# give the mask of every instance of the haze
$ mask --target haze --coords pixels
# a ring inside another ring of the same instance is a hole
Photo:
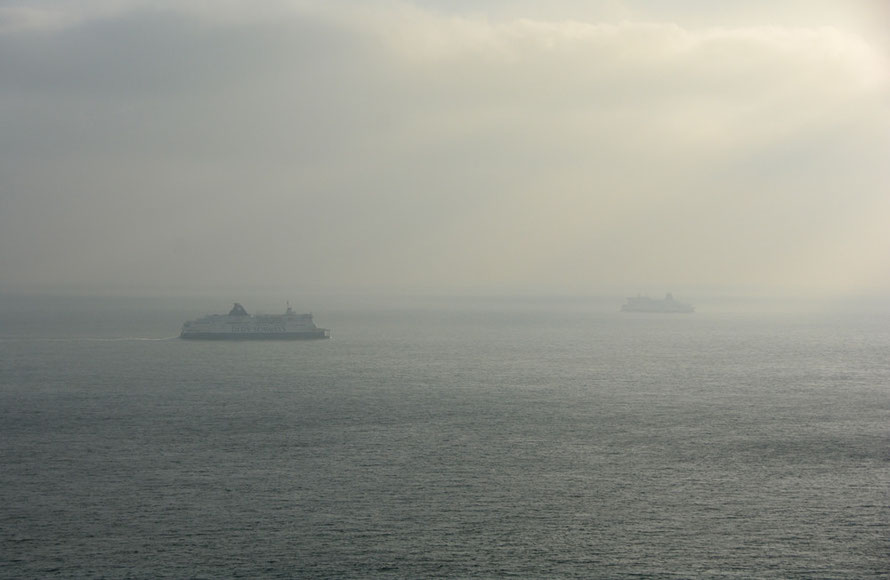
[[[113,293],[184,292],[223,287],[284,288],[288,293],[365,290],[385,292],[543,292],[579,294],[689,288],[744,288],[787,294],[881,293],[890,290],[890,92],[887,37],[890,14],[882,1],[688,1],[516,2],[494,1],[264,2],[8,1],[0,9],[0,291]]]

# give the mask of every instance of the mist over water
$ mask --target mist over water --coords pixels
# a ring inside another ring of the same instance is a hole
[[[29,328],[7,308],[0,317],[0,461],[0,522],[4,577],[543,577],[688,577],[885,578],[888,548],[887,438],[890,320],[885,312],[783,313],[701,309],[691,316],[617,313],[619,303],[579,300],[465,298],[437,304],[401,300],[314,311],[319,324],[333,329],[331,341],[231,343],[168,340],[195,304],[190,301],[125,301],[69,311],[70,319],[48,312]]]
[[[890,133],[887,11],[882,0],[735,3],[710,6],[698,0],[644,0],[519,2],[418,0],[229,2],[223,7],[200,0],[91,2],[7,0],[0,11],[0,260],[0,291],[137,295],[154,290],[181,294],[238,285],[323,293],[357,289],[380,292],[581,294],[751,285],[762,292],[812,296],[888,291],[890,248],[887,151]]]
[[[429,0],[103,1],[3,0],[0,17],[0,577],[139,578],[495,578],[887,578],[890,307],[890,164],[890,14],[885,0],[773,0],[769,2]],[[211,343],[178,339],[183,322],[243,304],[251,314],[282,314],[288,303],[332,332],[328,341]],[[696,306],[696,314],[621,313],[626,296],[666,294]]]

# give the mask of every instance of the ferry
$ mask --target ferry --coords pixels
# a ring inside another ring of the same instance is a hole
[[[667,293],[664,299],[654,299],[644,296],[629,297],[626,302],[620,309],[625,312],[642,312],[665,313],[691,313],[695,311],[692,305],[681,302],[674,299],[671,293]]]
[[[313,321],[312,314],[303,314],[295,313],[288,302],[286,312],[282,315],[250,315],[241,304],[236,302],[227,315],[214,314],[183,323],[180,337],[184,339],[213,340],[302,340],[330,338],[330,330],[317,327]]]

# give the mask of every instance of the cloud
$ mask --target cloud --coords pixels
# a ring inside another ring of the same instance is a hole
[[[877,152],[888,146],[888,81],[885,54],[857,29],[825,26],[727,25],[690,26],[663,20],[590,20],[474,15],[397,2],[358,4],[198,2],[110,4],[106,3],[8,5],[0,14],[0,120],[7,129],[0,138],[0,168],[7,177],[0,191],[0,268],[31,284],[181,284],[194,278],[210,285],[234,279],[265,280],[269,285],[368,286],[384,289],[529,288],[578,292],[651,284],[753,284],[838,290],[838,282],[873,285],[890,242],[881,226],[888,173]],[[638,2],[612,6],[614,14],[641,14]]]

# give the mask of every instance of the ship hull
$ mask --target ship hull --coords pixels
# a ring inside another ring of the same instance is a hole
[[[645,313],[668,314],[677,314],[692,313],[695,311],[691,309],[685,310],[657,310],[653,309],[649,310],[643,309],[622,309],[622,312],[639,313]]]
[[[329,339],[329,334],[323,330],[318,332],[281,332],[277,333],[249,332],[239,332],[235,333],[219,332],[202,332],[182,333],[179,338],[190,340],[233,340],[237,341],[252,340],[310,340]]]

